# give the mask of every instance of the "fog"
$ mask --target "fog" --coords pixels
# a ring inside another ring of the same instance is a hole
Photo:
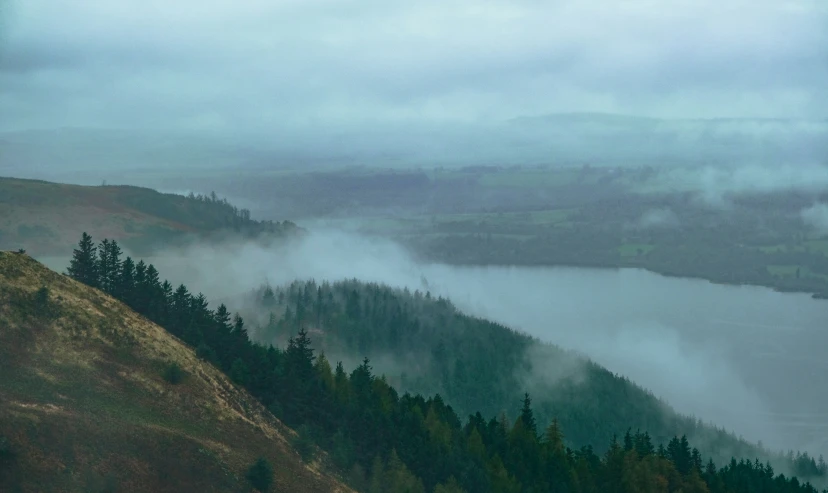
[[[591,359],[653,391],[682,413],[693,415],[774,448],[791,448],[821,452],[828,441],[824,428],[828,418],[828,399],[817,376],[826,369],[821,352],[828,340],[823,329],[828,321],[823,302],[802,295],[777,293],[765,288],[712,285],[705,281],[665,278],[635,269],[622,271],[557,268],[460,267],[418,263],[400,247],[389,241],[333,231],[315,231],[305,238],[280,247],[266,248],[252,244],[217,247],[198,245],[182,250],[171,250],[150,259],[172,281],[186,283],[192,290],[204,292],[214,303],[224,302],[237,309],[243,296],[265,282],[280,284],[299,279],[334,280],[352,278],[429,291],[434,295],[447,296],[464,312],[495,320],[561,346],[588,355]],[[548,376],[573,375],[573,368],[552,368],[547,365],[539,380]]]
[[[679,218],[670,208],[660,208],[658,209],[651,209],[642,214],[637,223],[633,226],[641,229],[662,228],[671,228],[679,226]]]
[[[308,0],[249,1],[71,0],[5,0],[0,11],[0,170],[31,174],[46,166],[50,171],[147,167],[192,169],[257,163],[271,166],[369,163],[386,165],[529,164],[568,161],[686,163],[790,159],[815,161],[826,155],[828,101],[822,94],[828,83],[828,5],[818,0],[767,2],[701,0],[661,3],[645,0],[618,2],[604,0],[543,2],[533,0],[476,2],[469,0],[402,2]],[[53,133],[21,135],[22,130],[72,129],[84,135],[69,142]]]
[[[810,227],[819,234],[828,234],[828,205],[821,203],[817,203],[801,211],[801,216],[806,225]]]
[[[795,192],[815,195],[828,190],[828,154],[819,162],[802,163],[779,162],[774,164],[747,164],[670,167],[661,170],[641,185],[643,190],[661,193],[691,192],[695,194],[701,204],[712,206],[727,206],[732,198],[741,195],[749,194],[753,195],[783,192]],[[805,221],[812,221],[813,211],[802,214]]]

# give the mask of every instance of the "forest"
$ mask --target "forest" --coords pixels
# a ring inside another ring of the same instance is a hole
[[[568,428],[554,415],[550,421],[540,421],[528,392],[518,397],[519,411],[515,416],[467,411],[465,420],[441,395],[400,394],[384,376],[376,374],[368,357],[348,373],[341,362],[334,364],[311,341],[306,309],[310,304],[295,305],[302,314],[284,320],[298,320],[298,329],[283,348],[254,342],[242,317],[232,315],[223,304],[211,310],[203,293],[194,294],[185,285],[174,286],[163,280],[155,267],[122,255],[118,242],[106,239],[97,244],[84,232],[67,270],[68,276],[110,294],[193,347],[199,357],[212,363],[271,410],[278,418],[299,432],[296,445],[306,460],[328,463],[355,489],[372,493],[397,492],[539,492],[544,491],[607,492],[663,491],[668,492],[817,492],[811,484],[777,471],[757,459],[732,457],[717,463],[705,456],[684,436],[673,436],[666,440],[654,439],[648,430],[629,426],[620,438],[614,436],[606,443],[575,445],[568,437]],[[814,482],[826,475],[826,465],[802,454],[793,459],[812,469]],[[353,296],[343,303],[352,320],[360,320],[367,306]],[[410,328],[400,324],[396,337],[402,341]],[[334,316],[334,309],[325,312],[323,303],[316,316]],[[263,302],[278,302],[278,295],[271,293]],[[450,354],[438,355],[448,365]],[[257,481],[266,491],[268,481]]]

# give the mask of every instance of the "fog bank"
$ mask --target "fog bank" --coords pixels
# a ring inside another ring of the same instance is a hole
[[[819,362],[820,354],[807,355],[828,342],[819,329],[828,323],[823,304],[804,295],[780,294],[764,288],[720,286],[697,280],[669,279],[638,270],[613,271],[561,268],[458,267],[435,264],[419,264],[400,247],[390,241],[331,231],[317,231],[291,244],[269,249],[247,243],[214,247],[199,245],[182,250],[171,250],[151,259],[163,274],[209,296],[212,301],[233,304],[262,283],[281,284],[297,279],[336,280],[352,278],[423,290],[450,298],[461,310],[509,325],[561,346],[584,353],[597,362],[651,390],[684,414],[691,414],[772,447],[820,451],[828,437],[821,431],[828,418],[828,396],[823,396],[819,386],[800,377],[827,366]]]

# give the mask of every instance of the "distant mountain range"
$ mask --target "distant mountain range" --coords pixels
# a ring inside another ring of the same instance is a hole
[[[206,171],[236,167],[244,169],[281,168],[327,168],[348,165],[364,165],[389,167],[495,165],[580,164],[605,165],[736,164],[813,163],[828,160],[828,121],[777,118],[665,119],[598,113],[560,113],[475,123],[397,123],[382,125],[321,126],[279,129],[255,134],[192,134],[176,132],[78,128],[35,130],[0,133],[0,174],[91,184],[122,179],[127,172],[131,183],[139,182],[141,171],[179,169]]]

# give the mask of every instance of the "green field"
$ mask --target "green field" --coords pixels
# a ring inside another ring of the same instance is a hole
[[[636,257],[641,255],[645,255],[655,248],[657,246],[650,244],[624,244],[618,247],[619,254],[623,257]]]

